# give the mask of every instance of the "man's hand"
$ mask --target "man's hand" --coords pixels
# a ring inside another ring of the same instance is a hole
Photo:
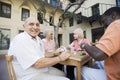
[[[63,52],[58,56],[60,59],[60,61],[64,61],[70,57],[71,53],[68,49],[67,51]]]
[[[54,55],[60,55],[61,53],[61,49],[59,47],[54,53]]]
[[[81,43],[80,46],[81,49],[84,49],[85,45],[85,43]]]

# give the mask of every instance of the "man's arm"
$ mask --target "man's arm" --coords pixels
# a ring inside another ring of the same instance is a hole
[[[33,67],[38,68],[43,68],[51,66],[56,64],[61,61],[59,57],[48,58],[44,57],[46,58],[41,58],[38,60],[36,62],[33,66]]]
[[[45,58],[47,57],[41,58],[38,60],[36,62],[33,66],[33,67],[38,68],[42,68],[49,67],[58,63],[61,61],[63,61],[67,59],[70,55],[69,51],[65,51],[67,52],[63,52],[58,56],[57,57]]]
[[[109,56],[101,50],[95,46],[91,46],[87,44],[83,43],[79,46],[81,46],[81,48],[86,50],[88,54],[96,60],[99,61],[100,61],[105,59]]]

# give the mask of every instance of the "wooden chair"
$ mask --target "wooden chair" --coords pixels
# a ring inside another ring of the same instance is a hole
[[[13,55],[5,55],[7,65],[8,71],[9,76],[10,80],[17,80],[16,77],[16,76],[12,62],[13,58]]]

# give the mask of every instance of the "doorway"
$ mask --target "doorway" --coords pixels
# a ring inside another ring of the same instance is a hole
[[[98,41],[102,36],[103,35],[105,30],[104,27],[102,27],[98,28],[92,29],[92,42],[95,42],[96,38]]]

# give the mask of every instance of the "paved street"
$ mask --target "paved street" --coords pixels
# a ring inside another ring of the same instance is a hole
[[[0,57],[0,80],[9,80],[9,76],[8,76],[6,63],[5,59],[5,55],[1,54]]]

